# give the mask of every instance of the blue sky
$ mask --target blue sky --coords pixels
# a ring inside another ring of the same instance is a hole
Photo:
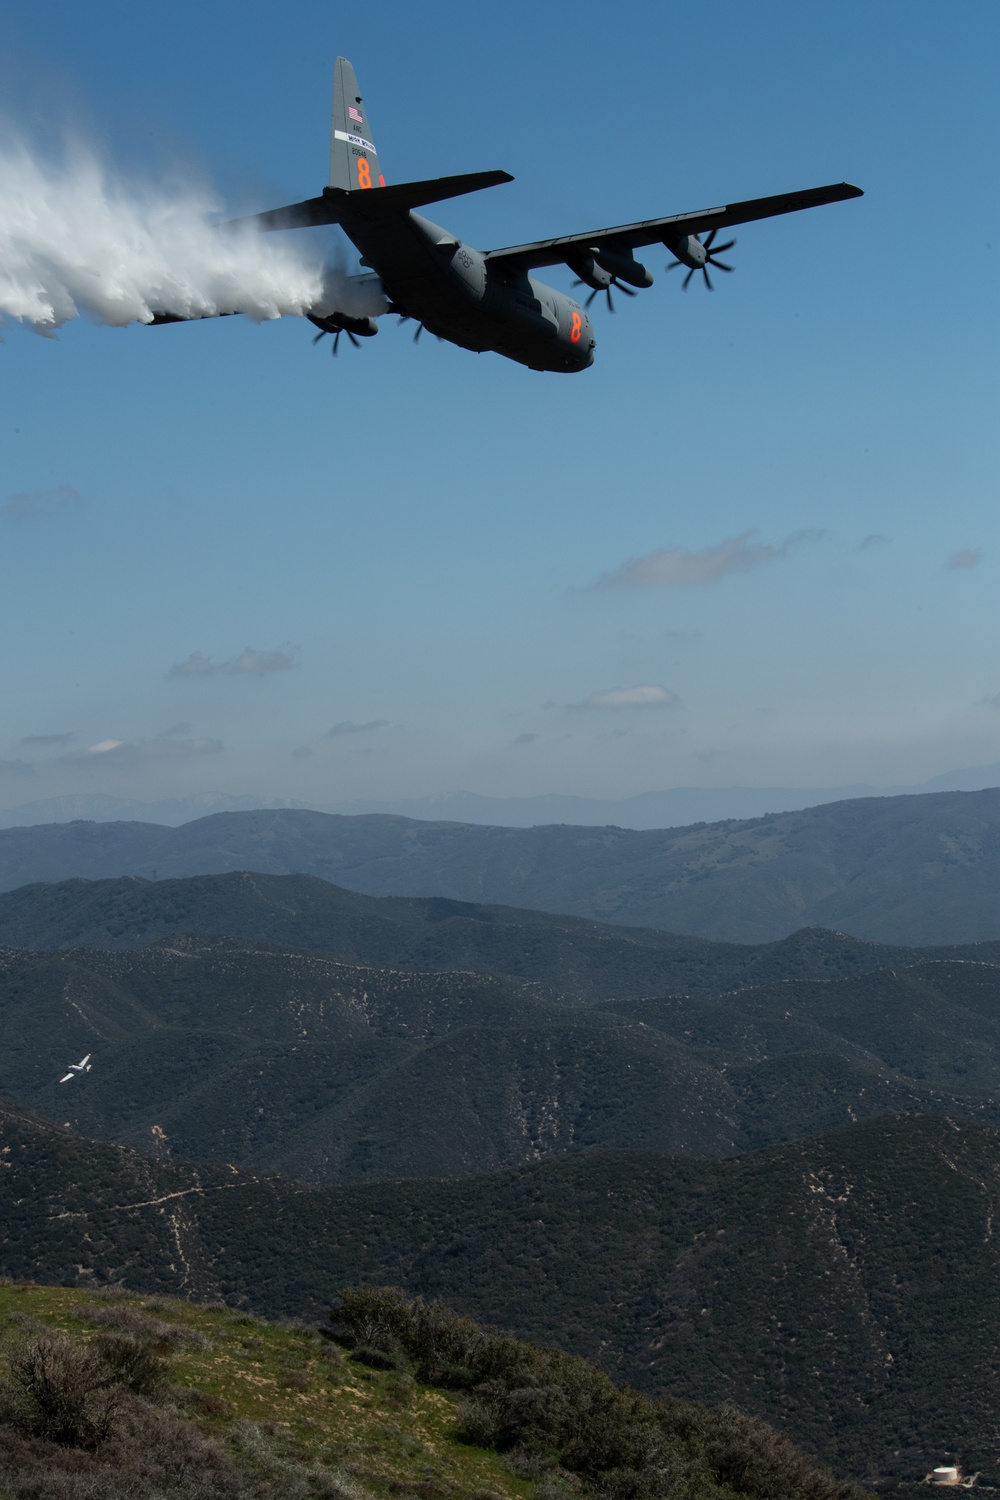
[[[684,294],[662,251],[647,257],[657,284],[610,317],[596,306],[597,364],[580,376],[541,375],[383,323],[378,337],[334,360],[301,319],[113,329],[75,320],[52,339],[8,325],[0,353],[0,684],[4,704],[0,807],[73,790],[152,798],[216,790],[324,804],[467,789],[496,796],[558,792],[614,797],[666,786],[900,784],[1000,758],[1000,662],[997,650],[997,206],[996,5],[718,0],[710,7],[507,4],[504,8],[177,3],[169,8],[3,0],[0,22],[5,131],[47,143],[70,129],[139,182],[206,179],[234,212],[311,196],[325,181],[331,67],[338,51],[354,61],[390,181],[503,166],[516,182],[430,211],[482,248],[844,179],[864,187],[863,199],[736,230],[735,274]]]

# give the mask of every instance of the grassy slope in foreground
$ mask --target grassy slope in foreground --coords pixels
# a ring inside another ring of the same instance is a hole
[[[97,1495],[106,1500],[134,1494],[302,1499],[313,1495],[345,1500],[415,1495],[441,1500],[489,1493],[496,1500],[528,1500],[536,1486],[514,1475],[495,1453],[462,1444],[455,1437],[457,1400],[447,1394],[346,1360],[337,1346],[310,1329],[275,1325],[242,1313],[157,1298],[145,1303],[134,1297],[17,1284],[0,1287],[0,1323],[9,1350],[12,1337],[30,1338],[37,1324],[67,1333],[77,1345],[110,1335],[143,1342],[169,1363],[170,1391],[134,1413],[151,1456],[133,1454],[127,1436],[96,1450],[33,1439],[26,1454],[0,1418],[0,1492],[5,1500],[53,1494],[70,1500]],[[204,1475],[208,1487],[156,1452],[161,1435],[183,1449],[193,1468],[207,1469],[214,1455],[200,1451],[199,1436],[222,1448],[224,1461],[219,1472]],[[182,1420],[182,1431],[160,1434],[158,1417],[172,1407]]]
[[[580,1360],[483,1334],[464,1319],[394,1299],[398,1310],[428,1313],[438,1341],[421,1349],[383,1359],[384,1329],[360,1319],[375,1345],[361,1364],[309,1327],[278,1326],[223,1308],[14,1284],[0,1290],[0,1489],[5,1499],[120,1500],[139,1494],[187,1500],[388,1500],[555,1500],[614,1495],[641,1500],[864,1500],[863,1492],[817,1471],[772,1430],[735,1412],[712,1413],[676,1402],[660,1406],[621,1389]],[[507,1379],[500,1372],[474,1401],[480,1430],[488,1414],[504,1410],[505,1432],[475,1431],[455,1367],[441,1366],[448,1390],[420,1381],[421,1368],[457,1334],[506,1361]],[[72,1405],[86,1359],[96,1383]],[[60,1438],[54,1441],[52,1391],[61,1391]]]

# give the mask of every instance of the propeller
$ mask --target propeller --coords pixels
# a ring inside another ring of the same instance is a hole
[[[417,344],[425,327],[424,323],[418,321],[413,338],[413,342]],[[411,315],[401,313],[399,315],[400,325],[407,322],[412,321]],[[442,340],[440,335],[434,335],[440,343]]]
[[[613,278],[608,286],[594,288],[586,299],[585,305],[588,309],[599,294],[603,292],[607,299],[608,308],[609,312],[614,313],[615,309],[612,297],[612,287],[616,288],[629,297],[633,297],[637,295],[636,291],[616,278]],[[574,281],[574,286],[580,286],[590,284],[581,280]]]
[[[703,243],[703,248],[706,253],[706,261],[704,265],[689,268],[681,286],[686,291],[693,277],[699,269],[704,278],[706,286],[710,292],[714,289],[708,270],[709,266],[730,274],[735,268],[716,259],[718,255],[727,251],[734,247],[736,243],[735,239],[718,246],[712,245],[719,230],[713,228]],[[677,259],[667,265],[667,269],[671,270],[687,263]]]
[[[345,333],[351,344],[356,348],[360,347],[360,342],[356,336],[348,330],[344,329],[339,329],[333,334],[332,355],[336,356],[338,352],[339,341],[342,334]],[[323,329],[311,340],[314,346],[331,332],[327,329]]]

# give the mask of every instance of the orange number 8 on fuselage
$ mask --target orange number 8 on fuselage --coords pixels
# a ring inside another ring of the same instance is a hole
[[[358,182],[359,188],[366,189],[371,188],[372,184],[371,181],[370,166],[367,158],[361,157],[358,161]]]
[[[579,342],[581,335],[582,321],[580,312],[574,312],[571,317],[570,338],[573,343]]]

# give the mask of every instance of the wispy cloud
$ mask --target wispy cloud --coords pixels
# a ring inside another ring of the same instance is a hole
[[[675,693],[660,685],[641,685],[632,687],[618,687],[594,692],[581,702],[570,706],[577,709],[591,709],[614,710],[639,708],[644,709],[658,709],[673,706],[680,701]]]
[[[61,763],[77,767],[88,766],[136,767],[151,762],[220,753],[224,748],[222,740],[211,738],[187,739],[156,737],[125,740],[110,738],[95,743],[86,748],[61,756]]]
[[[1000,711],[1000,691],[997,694],[987,695],[978,701],[978,706],[985,706]]]
[[[83,498],[74,487],[63,485],[50,490],[42,490],[14,493],[7,496],[0,503],[0,519],[14,523],[23,523],[66,513],[78,508],[84,504]]]
[[[19,760],[0,760],[0,777],[10,777],[14,778],[35,775],[35,768],[29,761]]]
[[[157,737],[161,739],[172,738],[178,736],[187,736],[191,734],[193,726],[190,722],[180,721],[161,731]]]
[[[388,726],[389,721],[378,719],[364,722],[346,721],[340,721],[326,732],[326,737],[333,738],[344,736],[356,735],[374,732]]]
[[[984,557],[980,548],[962,548],[954,551],[950,554],[945,565],[948,570],[969,570],[977,567]]]
[[[182,661],[171,664],[167,676],[174,677],[206,676],[211,675],[219,669],[209,658],[199,651],[195,651]]]
[[[72,738],[71,733],[54,733],[52,734],[43,734],[29,735],[22,738],[19,743],[22,745],[39,747],[56,746],[68,744]]]
[[[536,742],[539,738],[538,733],[528,732],[524,732],[516,736],[512,743],[515,745],[525,745]]]
[[[237,656],[223,663],[219,670],[225,673],[237,675],[253,675],[262,676],[293,669],[295,664],[292,652],[278,649],[259,651],[248,646]]]
[[[871,533],[864,537],[854,550],[862,552],[872,547],[890,543],[892,539],[887,535],[880,533]]]
[[[682,547],[669,547],[654,550],[644,555],[627,559],[611,572],[602,574],[593,588],[650,588],[692,586],[714,581],[728,574],[748,571],[785,557],[795,548],[805,543],[820,541],[827,533],[821,530],[804,530],[794,533],[779,544],[752,542],[755,531],[749,530],[704,549],[692,551]]]
[[[213,676],[218,674],[263,676],[292,669],[296,666],[292,649],[259,650],[248,646],[238,655],[221,662],[214,662],[201,651],[194,651],[184,660],[171,665],[167,675],[173,677]]]

